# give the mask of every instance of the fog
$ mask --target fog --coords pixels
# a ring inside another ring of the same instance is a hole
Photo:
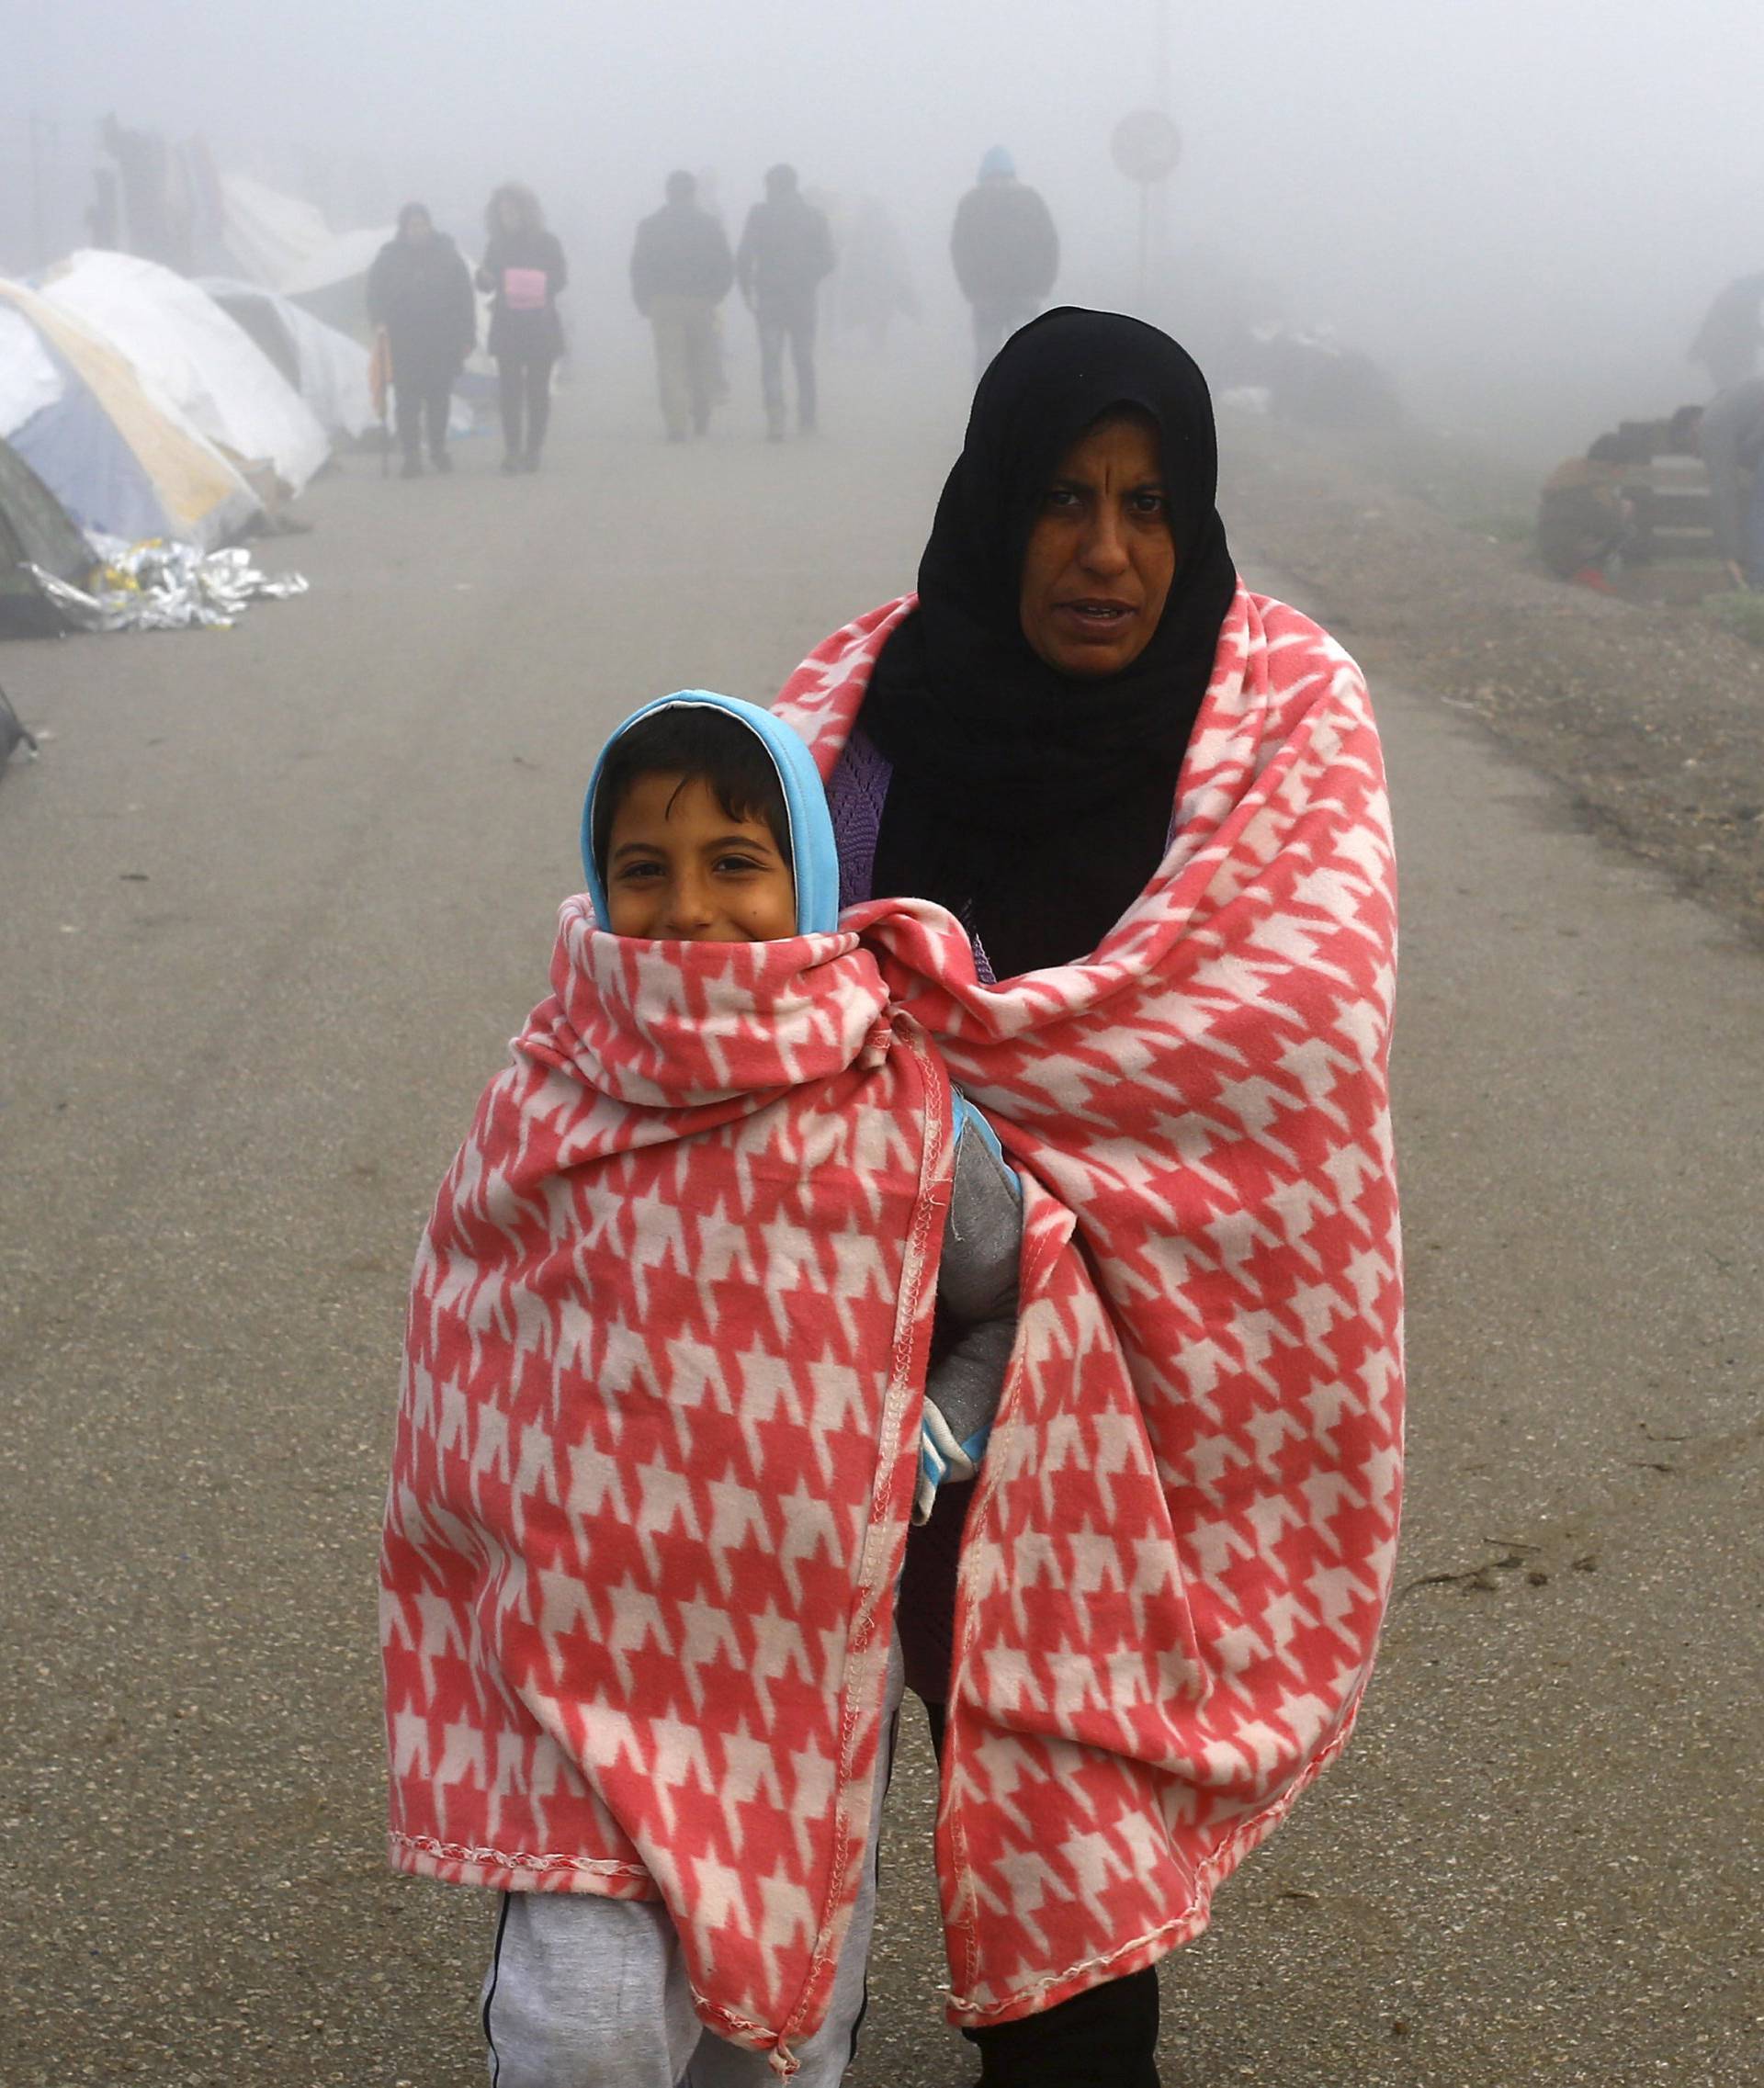
[[[535,0],[471,8],[310,0],[272,10],[192,0],[127,11],[92,0],[5,0],[0,95],[0,266],[21,271],[79,242],[99,117],[209,142],[219,164],[313,192],[338,225],[383,220],[407,197],[424,197],[472,252],[489,185],[513,175],[537,186],[577,268],[571,323],[586,363],[636,352],[639,328],[622,284],[632,229],[673,165],[715,171],[719,206],[736,224],[771,161],[792,159],[811,189],[883,198],[912,250],[929,330],[959,330],[944,243],[954,206],[987,145],[1002,141],[1051,206],[1065,242],[1060,298],[1118,306],[1136,300],[1137,195],[1108,156],[1115,119],[1167,93],[1185,143],[1146,308],[1182,332],[1224,274],[1251,279],[1270,316],[1335,330],[1389,367],[1413,410],[1514,454],[1565,454],[1615,414],[1659,412],[1708,389],[1684,353],[1709,299],[1734,276],[1764,267],[1763,12],[1735,0],[1621,11],[1589,0],[1279,0],[1202,6],[1139,0],[647,0],[622,7]]]

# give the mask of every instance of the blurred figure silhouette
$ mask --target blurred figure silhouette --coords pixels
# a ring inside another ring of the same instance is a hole
[[[1764,273],[1736,279],[1714,298],[1689,352],[1688,359],[1704,367],[1716,392],[1726,390],[1754,375],[1760,344],[1764,344]]]
[[[713,405],[726,404],[731,395],[729,373],[729,344],[727,329],[727,306],[719,303],[713,319],[712,342],[714,359],[713,384]],[[702,166],[695,172],[696,203],[727,235],[727,217],[720,201],[720,178],[715,167]]]
[[[814,358],[817,290],[836,262],[826,215],[800,196],[795,168],[779,164],[765,174],[766,198],[750,210],[736,257],[736,273],[743,299],[755,315],[760,339],[762,389],[770,440],[781,440],[786,430],[782,357],[787,338],[796,378],[798,430],[812,433],[817,425],[817,388]]]
[[[366,293],[369,321],[388,334],[397,435],[403,455],[402,476],[420,476],[424,423],[430,457],[438,471],[451,470],[447,430],[453,387],[476,341],[476,308],[469,272],[452,238],[435,231],[428,208],[413,201],[400,211],[395,237],[381,248],[369,271]]]
[[[1637,463],[1631,448],[1620,436],[1607,434],[1595,440],[1583,457],[1566,459],[1546,481],[1541,492],[1535,535],[1539,557],[1557,577],[1607,592],[1621,573],[1623,559],[1636,535],[1636,502],[1626,490],[1626,479]]]
[[[505,451],[502,468],[505,473],[537,470],[548,423],[552,369],[564,345],[556,299],[567,281],[567,268],[560,243],[546,227],[538,201],[530,187],[509,182],[493,191],[486,214],[488,243],[476,282],[493,299],[487,347],[497,364]]]
[[[1711,495],[1711,519],[1717,552],[1736,587],[1764,590],[1764,377],[1749,376],[1724,389],[1696,415],[1695,439],[1708,471]]]
[[[889,330],[896,316],[918,319],[920,308],[904,244],[886,207],[874,196],[862,196],[856,203],[840,237],[840,260],[834,285],[839,325],[847,332],[862,332],[874,354],[885,350]]]
[[[1003,146],[992,146],[981,159],[977,186],[964,196],[957,209],[951,238],[951,253],[960,288],[972,308],[977,378],[986,367],[1004,340],[1040,310],[1057,277],[1059,257],[1058,235],[1040,194],[1017,179],[1012,157]]]
[[[676,443],[706,433],[719,385],[716,310],[734,281],[734,263],[721,224],[696,202],[696,182],[691,173],[678,170],[667,176],[665,206],[639,223],[630,265],[632,293],[639,311],[650,320],[653,333],[661,401],[668,439]]]

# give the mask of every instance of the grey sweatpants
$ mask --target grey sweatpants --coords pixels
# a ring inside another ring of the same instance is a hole
[[[765,2055],[729,2043],[705,2028],[695,2015],[678,1938],[664,1907],[658,1902],[620,1901],[592,1894],[515,1892],[503,1895],[493,1956],[481,1992],[492,2088],[763,2088],[777,2080]],[[796,2088],[836,2088],[850,2064],[865,1995],[865,1973],[875,1912],[877,1841],[903,1679],[898,1640],[889,1655],[884,1735],[873,1798],[869,1857],[838,1966],[830,2014],[820,2031],[797,2047]]]

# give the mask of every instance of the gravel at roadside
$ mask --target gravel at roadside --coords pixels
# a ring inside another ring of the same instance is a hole
[[[1562,583],[1531,562],[1525,548],[1467,530],[1343,446],[1296,438],[1261,423],[1229,423],[1221,433],[1227,470],[1221,495],[1240,566],[1288,575],[1376,683],[1383,673],[1479,719],[1499,740],[1565,786],[1598,830],[1668,870],[1680,886],[1764,942],[1764,653],[1696,609],[1638,604]]]

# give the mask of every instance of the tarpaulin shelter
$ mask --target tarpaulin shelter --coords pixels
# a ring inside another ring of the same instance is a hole
[[[359,230],[337,235],[322,249],[315,253],[278,286],[282,294],[302,304],[326,322],[343,329],[363,331],[367,328],[367,280],[374,260],[383,245],[394,235],[394,226],[370,230]]]
[[[244,175],[229,174],[221,178],[222,238],[240,277],[260,283],[301,304],[320,320],[346,332],[366,331],[366,277],[377,253],[394,233],[392,226],[335,233],[315,206]]]
[[[369,351],[361,344],[313,316],[301,306],[263,286],[228,277],[200,277],[198,286],[252,337],[299,392],[326,432],[359,437],[376,423],[376,412],[369,389]]]
[[[0,280],[0,432],[83,531],[130,540],[161,536],[209,549],[232,538],[261,512],[261,502],[232,464],[140,375],[119,349],[81,322],[17,284]]]
[[[298,493],[330,457],[330,440],[309,407],[250,336],[195,284],[159,265],[133,256],[86,249],[56,265],[40,279],[40,295],[52,307],[72,313],[111,341],[158,392],[172,400],[201,435],[242,461],[266,460],[288,491]]]
[[[50,490],[11,446],[0,438],[0,631],[46,632],[62,628],[63,618],[45,595],[30,568],[36,567],[60,580],[82,585],[94,563],[92,548]]]
[[[247,175],[229,173],[220,176],[221,237],[240,277],[277,288],[315,254],[334,243],[334,235],[321,210],[304,199],[289,196]]]

